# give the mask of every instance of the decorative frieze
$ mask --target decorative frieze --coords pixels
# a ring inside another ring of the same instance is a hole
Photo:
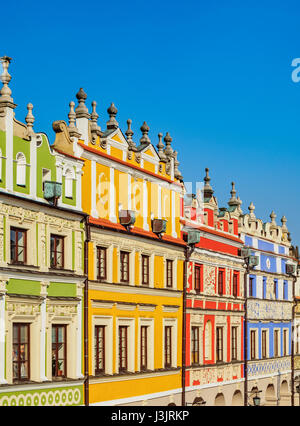
[[[248,319],[255,320],[292,320],[292,304],[284,302],[282,303],[278,301],[257,300],[253,300],[249,299],[247,303]]]
[[[265,376],[278,373],[279,370],[281,373],[290,371],[291,367],[291,357],[281,357],[283,358],[272,359],[260,360],[252,362],[248,362],[247,370],[249,378],[253,378],[257,376]]]
[[[239,364],[234,365],[233,363],[229,365],[215,366],[210,367],[210,366],[196,370],[197,369],[190,370],[190,383],[192,386],[195,382],[201,386],[209,384],[214,384],[236,380],[241,378],[241,368]]]

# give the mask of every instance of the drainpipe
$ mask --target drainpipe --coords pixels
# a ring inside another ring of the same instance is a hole
[[[249,263],[249,259],[245,258],[246,267],[244,275],[244,294],[245,302],[244,307],[245,311],[244,316],[244,406],[248,406],[248,373],[247,369],[248,363],[248,328],[247,307],[248,296],[247,289],[247,281],[250,270]]]
[[[88,335],[89,331],[88,322],[88,302],[89,304],[88,295],[88,246],[90,239],[90,234],[89,215],[85,219],[85,228],[86,236],[84,244],[84,273],[86,277],[85,281],[84,292],[84,378],[85,376],[84,385],[84,396],[85,406],[89,406],[89,342]]]
[[[295,391],[294,389],[295,385],[294,368],[294,337],[295,329],[294,325],[295,317],[295,307],[296,303],[295,296],[295,287],[297,279],[297,276],[293,276],[292,298],[293,302],[292,309],[292,329],[291,350],[291,386],[292,390],[291,395],[291,406],[294,406],[295,395]]]
[[[188,246],[186,246],[185,249],[184,273],[183,280],[183,299],[182,322],[182,400],[181,404],[182,406],[186,406],[185,394],[186,380],[186,298],[187,280],[188,258],[189,260]]]

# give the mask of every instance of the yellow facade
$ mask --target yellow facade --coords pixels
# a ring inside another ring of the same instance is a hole
[[[147,131],[141,128],[144,139],[140,145],[132,147],[132,139],[125,137],[112,118],[107,130],[92,133],[91,120],[84,112],[77,114],[76,126],[81,136],[74,144],[74,155],[84,161],[82,180],[82,208],[89,216],[88,269],[88,333],[89,405],[117,405],[142,403],[152,405],[166,405],[179,398],[181,390],[181,368],[182,348],[180,338],[182,331],[182,297],[185,242],[180,237],[180,206],[183,190],[172,149],[165,149],[166,154],[162,154],[162,147],[158,153],[147,137]],[[120,224],[120,214],[122,210],[135,212],[135,223],[128,229]],[[165,219],[167,223],[165,232],[159,236],[152,232],[152,219]],[[127,274],[125,282],[122,273],[124,251],[126,255]],[[105,277],[103,271],[99,272],[99,264],[105,265]],[[146,256],[148,265],[146,271],[142,264]],[[120,335],[126,327],[126,339]]]

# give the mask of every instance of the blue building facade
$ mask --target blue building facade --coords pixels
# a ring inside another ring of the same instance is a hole
[[[276,225],[276,216],[273,211],[270,216],[271,221],[265,223],[256,217],[254,212],[255,206],[251,203],[248,214],[240,215],[240,236],[246,247],[250,249],[252,254],[258,258],[258,265],[250,269],[246,284],[246,297],[245,301],[246,309],[245,336],[246,374],[246,386],[248,399],[250,404],[254,393],[259,391],[263,405],[291,405],[292,352],[292,333],[293,281],[292,277],[286,273],[286,264],[295,262],[290,253],[291,245],[285,217],[281,218],[281,225]]]

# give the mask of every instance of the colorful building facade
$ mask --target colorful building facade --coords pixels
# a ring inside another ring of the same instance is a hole
[[[33,131],[32,105],[28,104],[28,112],[25,125],[14,118],[15,105],[8,85],[11,78],[7,70],[11,59],[4,56],[1,60],[4,71],[1,77],[3,84],[0,94],[0,406],[11,405],[82,405],[83,399],[83,289],[85,281],[84,270],[84,231],[82,221],[85,217],[81,212],[81,201],[76,196],[81,193],[81,169],[84,162],[53,152],[45,134]],[[71,186],[68,181],[68,175],[72,175]]]
[[[239,253],[243,245],[238,233],[238,221],[240,210],[240,202],[233,191],[228,209],[219,207],[210,183],[210,179],[207,168],[204,189],[199,192],[197,197],[189,197],[185,204],[185,216],[183,220],[183,232],[193,229],[200,231],[200,242],[196,244],[194,250],[189,258],[186,309],[186,401],[188,405],[243,405],[244,357],[244,290],[243,286],[244,274],[244,262]]]
[[[247,279],[246,309],[247,314],[245,344],[246,358],[246,381],[247,403],[251,403],[254,394],[259,391],[263,405],[290,405],[291,401],[293,308],[294,295],[293,284],[293,279],[287,272],[287,263],[295,264],[294,258],[290,256],[290,243],[285,217],[281,218],[282,226],[276,224],[276,216],[273,211],[270,216],[271,222],[264,223],[255,216],[253,203],[250,203],[248,214],[240,215],[240,235],[245,244],[251,251],[252,255],[257,257],[258,264],[250,269]]]
[[[164,138],[165,146],[160,133],[156,151],[148,136],[149,128],[146,123],[142,124],[140,144],[134,142],[130,119],[125,134],[120,129],[116,119],[117,110],[113,103],[108,109],[109,120],[102,131],[97,122],[96,102],[92,102],[91,114],[85,104],[87,96],[81,88],[77,94],[78,106],[70,102],[69,125],[61,123],[63,138],[55,141],[54,149],[79,157],[84,162],[82,180],[82,208],[89,216],[88,225],[88,369],[89,383],[87,396],[89,405],[159,405],[178,404],[181,385],[181,367],[182,299],[184,252],[185,243],[181,237],[180,212],[183,189],[182,178],[178,169],[177,153],[171,147],[172,139],[168,133]],[[74,152],[67,151],[71,146]]]

